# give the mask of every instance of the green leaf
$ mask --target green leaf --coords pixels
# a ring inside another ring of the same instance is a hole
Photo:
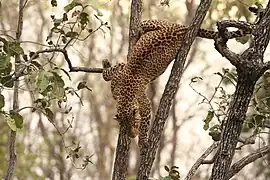
[[[53,85],[51,84],[49,84],[43,92],[40,93],[44,96],[47,96],[49,92],[52,92],[53,90]],[[51,94],[50,93],[50,95],[51,95]]]
[[[84,89],[84,88],[90,91],[92,91],[91,88],[90,88],[87,86],[87,82],[86,81],[82,81],[81,83],[80,81],[77,87],[78,90]]]
[[[74,32],[71,31],[66,33],[66,37],[75,38],[79,36],[79,34],[78,33],[73,31]]]
[[[44,108],[49,106],[49,103],[44,99],[40,98],[34,101],[34,102],[38,108],[39,107]]]
[[[17,129],[22,129],[23,125],[23,117],[18,113],[14,111],[11,111],[10,114],[11,118],[14,119],[15,123]]]
[[[1,93],[0,96],[0,109],[2,109],[5,105],[5,99],[3,95]]]
[[[209,124],[213,118],[214,116],[214,111],[213,110],[209,110],[207,115],[204,121],[205,123],[203,128],[205,129],[203,130],[207,130],[209,128]]]
[[[64,7],[64,9],[67,13],[68,12],[74,8],[74,7],[78,6],[82,6],[82,2],[79,0],[74,0],[69,4]]]
[[[52,99],[64,100],[63,99],[65,98],[65,91],[64,86],[65,84],[61,76],[59,76],[56,72],[52,71],[53,72],[45,71],[40,71],[36,79],[36,88],[39,93],[40,93],[44,96],[48,96]]]
[[[3,77],[0,77],[0,81],[2,85],[6,87],[11,88],[14,86],[14,82],[12,78],[12,76],[7,76]]]
[[[212,138],[214,141],[219,141],[221,137],[221,131],[220,126],[221,125],[217,124],[213,126],[209,129],[209,134]]]
[[[174,180],[169,176],[165,176],[167,177],[160,177],[159,180]]]
[[[43,93],[47,88],[50,84],[50,78],[54,75],[50,72],[44,71],[40,71],[38,74],[37,78],[36,79],[36,89],[37,89],[39,93]]]
[[[68,21],[68,18],[67,13],[64,13],[63,16],[63,21]]]
[[[0,75],[5,75],[3,76],[8,75],[9,75],[11,71],[12,67],[12,64],[10,62],[10,56],[2,53],[0,55]]]
[[[82,27],[82,29],[84,29],[88,23],[89,21],[88,17],[89,15],[89,14],[85,12],[81,12],[79,17],[80,21],[79,21]]]
[[[52,94],[52,98],[55,98],[59,100],[63,99],[65,96],[65,90],[64,88],[65,84],[61,76],[59,76],[56,72],[52,72],[53,76],[51,78],[51,82],[53,86]]]
[[[5,119],[7,123],[11,130],[16,131],[17,131],[17,126],[16,128],[15,120],[9,116],[5,116]]]
[[[63,21],[62,17],[61,19],[55,19],[53,20],[54,24],[54,26],[51,30],[52,32],[59,33],[59,32],[63,33],[64,31],[61,29],[57,28],[57,26],[59,26]]]
[[[46,115],[50,121],[51,122],[53,122],[54,115],[52,111],[50,110],[52,109],[46,108],[45,107],[45,111]]]
[[[203,79],[202,77],[193,77],[191,80],[192,83],[194,83],[200,80],[204,80]]]
[[[78,90],[82,89],[86,87],[86,81],[82,81],[81,83],[80,81],[77,87]]]
[[[12,41],[8,41],[5,45],[4,43],[4,48],[3,48],[6,53],[11,56],[20,55],[20,54],[24,54],[24,52],[22,48],[18,42]]]
[[[266,118],[266,116],[261,114],[255,114],[251,117],[253,118],[253,123],[255,126],[262,127],[264,123],[264,121]]]
[[[236,41],[242,43],[240,44],[245,44],[249,41],[250,37],[250,36],[247,35],[245,36],[235,38]]]

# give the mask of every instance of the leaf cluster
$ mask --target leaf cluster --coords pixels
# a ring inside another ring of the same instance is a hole
[[[172,166],[170,169],[168,166],[164,166],[164,168],[168,173],[168,175],[164,177],[160,177],[159,180],[180,180],[180,174],[178,170],[180,168],[176,166]]]
[[[104,26],[109,29],[110,29],[107,22],[103,22],[99,17],[103,15],[97,8],[95,8],[91,5],[85,5],[79,0],[74,0],[64,7],[65,13],[62,14],[62,17],[56,18],[55,15],[51,15],[51,18],[54,26],[52,27],[46,40],[47,41],[49,45],[56,46],[60,45],[59,39],[61,41],[66,48],[69,45],[72,40],[76,40],[83,41],[87,39],[92,33],[100,29],[104,32],[102,28]],[[100,26],[96,29],[89,28],[89,24],[91,23],[90,15],[87,9],[89,6],[97,12],[94,16],[99,22],[100,20]],[[86,33],[85,37],[80,37],[81,33]]]

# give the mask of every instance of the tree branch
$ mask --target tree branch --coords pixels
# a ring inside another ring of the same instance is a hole
[[[130,55],[132,51],[134,45],[135,45],[139,38],[139,31],[141,19],[142,9],[142,0],[132,0],[131,5],[130,25],[129,32],[129,44],[127,60],[129,60]]]
[[[38,58],[39,54],[46,53],[57,52],[61,52],[63,55],[65,59],[65,60],[68,64],[68,66],[70,70],[70,72],[77,72],[79,71],[91,73],[102,73],[103,68],[94,68],[78,67],[73,67],[71,61],[69,57],[66,49],[58,48],[51,48],[53,49],[48,49],[42,50],[35,52],[35,54],[30,58],[33,59]]]
[[[270,145],[263,147],[248,155],[244,157],[243,158],[232,165],[228,173],[228,177],[231,178],[247,165],[264,156],[270,153]]]
[[[229,49],[226,44],[229,38],[229,33],[227,29],[229,27],[233,27],[243,30],[243,34],[245,32],[252,32],[252,27],[249,23],[241,21],[225,20],[223,21],[221,21],[217,22],[218,29],[219,33],[219,37],[216,39],[215,40],[215,47],[220,54],[228,59],[231,63],[233,65],[237,67],[241,67],[242,62],[241,61],[240,56]]]

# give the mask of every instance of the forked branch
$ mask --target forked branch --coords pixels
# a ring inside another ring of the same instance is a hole
[[[244,32],[252,33],[253,26],[250,24],[246,22],[242,21],[224,20],[225,21],[221,21],[217,22],[217,25],[219,33],[219,37],[216,39],[215,40],[215,47],[220,54],[228,59],[231,63],[233,65],[240,68],[242,64],[240,57],[240,56],[229,49],[226,44],[229,39],[228,27],[233,27],[243,31],[243,34],[247,34]]]

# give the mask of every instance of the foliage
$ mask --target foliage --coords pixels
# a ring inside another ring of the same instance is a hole
[[[223,72],[214,73],[222,78],[221,79],[213,94],[209,99],[204,95],[200,93],[192,87],[194,91],[203,97],[202,103],[207,103],[210,107],[204,121],[204,130],[207,131],[208,129],[210,135],[214,141],[219,141],[221,133],[221,123],[226,117],[226,113],[233,94],[227,94],[227,93],[222,86],[222,84],[225,86],[235,86],[237,81],[237,74],[235,70],[223,69]],[[247,115],[245,123],[242,131],[246,133],[252,131],[252,136],[257,135],[264,132],[265,128],[269,127],[270,123],[269,119],[270,107],[270,73],[266,72],[259,80],[256,85],[249,109]],[[204,80],[201,78],[196,77],[191,80],[190,84],[199,82],[194,79]],[[220,94],[219,97],[215,95]],[[213,102],[216,98],[217,101]],[[219,122],[214,121],[215,119]]]
[[[175,166],[172,166],[170,169],[168,166],[164,166],[164,168],[168,173],[168,175],[164,177],[160,177],[159,180],[180,180],[180,174],[178,170],[179,167]]]
[[[36,51],[31,50],[24,47],[10,35],[0,35],[0,114],[4,119],[7,126],[14,131],[22,130],[24,126],[24,119],[21,112],[25,109],[30,109],[34,112],[41,113],[46,116],[49,121],[53,126],[61,137],[62,143],[65,145],[64,133],[69,129],[72,128],[71,122],[69,120],[69,126],[63,134],[58,128],[53,108],[55,104],[61,109],[63,113],[68,114],[72,111],[72,107],[68,107],[68,103],[69,95],[75,95],[81,100],[78,91],[85,89],[91,91],[91,88],[87,85],[86,81],[78,82],[77,89],[67,86],[66,79],[71,81],[71,77],[67,71],[59,66],[57,59],[57,53],[56,49],[66,53],[64,56],[68,56],[67,47],[71,46],[77,41],[84,41],[94,33],[99,30],[100,30],[104,33],[103,27],[110,29],[107,22],[103,22],[99,16],[103,14],[97,9],[90,5],[86,5],[78,0],[74,0],[64,7],[64,12],[60,18],[53,15],[50,16],[53,24],[46,39],[48,45],[44,45],[47,49]],[[24,80],[33,95],[33,103],[29,102],[30,104],[15,110],[7,108],[7,101],[3,93],[5,90],[14,88],[14,82],[17,80]],[[73,149],[65,146],[69,159],[72,161],[79,158],[78,152],[81,147]],[[92,29],[90,23],[93,21],[87,9],[88,7],[92,8],[97,13],[93,16],[100,24],[96,29]],[[93,155],[82,156],[82,165],[79,169],[85,169],[90,162]],[[51,7],[57,7],[57,0],[51,0]],[[20,62],[16,64],[14,63],[15,57],[20,57]],[[50,53],[49,57],[43,56],[44,53]],[[14,71],[16,65],[18,70],[19,71]]]
[[[251,101],[251,105],[249,109],[246,121],[244,125],[243,131],[245,132],[254,131],[252,132],[256,134],[259,133],[263,133],[264,129],[268,127],[270,123],[269,119],[270,107],[270,95],[269,91],[270,83],[270,73],[266,72],[258,81],[254,91],[255,92],[253,97]]]
[[[63,45],[64,43],[64,49],[74,40],[85,41],[90,35],[98,30],[105,31],[101,28],[104,27],[110,29],[107,22],[103,22],[99,17],[103,15],[102,14],[98,9],[90,5],[85,5],[79,0],[73,0],[73,1],[64,7],[65,13],[62,14],[62,17],[58,18],[54,16],[56,15],[51,15],[51,19],[52,19],[54,25],[51,29],[49,34],[47,37],[46,41],[47,41],[49,45],[59,46],[61,43],[58,41],[61,39]],[[94,29],[88,27],[91,21],[90,20],[89,14],[87,11],[88,6],[94,9],[97,13],[97,14],[93,16],[100,22],[100,26],[98,28]],[[84,35],[84,38],[79,36]]]

